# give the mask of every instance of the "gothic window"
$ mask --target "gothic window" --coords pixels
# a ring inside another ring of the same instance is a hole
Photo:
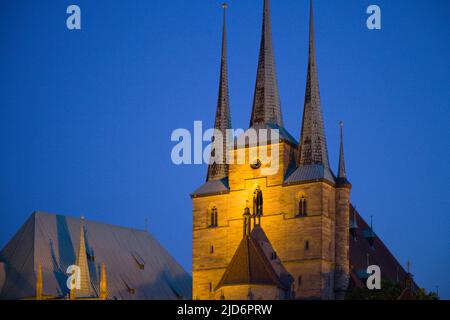
[[[271,256],[271,260],[276,260],[277,258],[277,253],[276,252],[272,252]]]
[[[302,217],[306,217],[307,215],[307,201],[305,197],[306,196],[302,196],[299,201],[298,216]]]
[[[213,207],[210,212],[210,227],[218,227],[218,211],[216,207]]]
[[[214,252],[214,247],[212,244],[210,247],[210,254],[213,254]]]
[[[302,285],[302,276],[299,276],[298,279],[298,287],[301,287]]]
[[[305,251],[308,251],[310,248],[310,244],[308,239],[306,242],[305,240]]]

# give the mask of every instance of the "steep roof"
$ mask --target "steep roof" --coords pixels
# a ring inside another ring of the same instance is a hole
[[[289,283],[287,271],[281,265],[281,261],[279,266],[271,262],[262,246],[266,242],[271,248],[270,243],[260,227],[256,227],[259,229],[255,234],[256,226],[252,233],[248,236],[244,236],[216,289],[226,286],[243,285],[265,285],[274,286],[285,289],[289,288]],[[282,274],[285,281],[282,281],[278,273]]]
[[[118,299],[131,300],[191,298],[191,278],[160,244],[147,232],[89,221],[85,221],[85,241],[91,284],[95,294],[99,294],[100,273],[101,263],[105,263],[107,272],[107,299]],[[43,295],[49,297],[64,297],[69,293],[66,284],[67,278],[66,271],[69,266],[75,264],[77,253],[79,249],[80,219],[38,212],[31,216],[12,239],[0,253],[0,261],[6,264],[6,280],[0,295],[0,299],[23,299],[35,296],[36,273],[40,264],[42,265],[43,281]]]
[[[330,168],[320,164],[314,164],[310,165],[302,165],[297,167],[297,169],[285,179],[285,184],[295,184],[309,182],[322,181],[326,181],[332,184],[335,184],[336,180],[334,175]]]

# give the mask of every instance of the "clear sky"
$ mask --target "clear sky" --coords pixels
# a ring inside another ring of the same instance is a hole
[[[174,166],[171,161],[171,132],[178,128],[192,129],[194,120],[202,120],[209,126],[213,125],[218,89],[222,12],[219,0],[122,0],[118,1],[90,0],[0,0],[0,248],[5,244],[34,210],[70,215],[130,227],[143,228],[148,217],[150,230],[188,271],[191,267],[191,200],[189,194],[205,181],[206,166]],[[410,259],[416,282],[432,291],[438,285],[442,296],[450,299],[450,196],[450,155],[449,104],[450,2],[446,0],[421,1],[353,0],[337,1],[315,0],[315,12],[317,51],[323,110],[332,166],[336,169],[338,154],[338,121],[345,121],[347,171],[353,186],[352,201],[367,220],[374,215],[374,228],[403,265]],[[299,137],[306,78],[309,0],[272,0],[272,23],[278,75],[285,126],[295,137]],[[230,0],[228,15],[229,70],[231,105],[234,127],[248,127],[255,79],[261,28],[262,0]],[[66,8],[71,4],[80,5],[82,13],[82,31],[69,31],[66,27]],[[366,27],[366,9],[371,4],[380,5],[382,12],[382,31],[369,31]]]

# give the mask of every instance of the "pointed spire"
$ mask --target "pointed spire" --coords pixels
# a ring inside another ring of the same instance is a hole
[[[344,155],[343,136],[343,129],[344,125],[343,122],[340,122],[340,152],[339,161],[338,178],[341,178],[345,179],[347,178],[346,174],[345,163]]]
[[[343,187],[347,186],[351,186],[351,185],[347,178],[346,170],[345,165],[344,150],[343,133],[344,123],[340,121],[340,146],[339,163],[337,181],[337,185]]]
[[[222,6],[223,8],[223,24],[222,45],[221,64],[220,77],[219,92],[215,122],[215,129],[221,131],[223,139],[216,139],[213,136],[213,150],[211,156],[215,157],[216,153],[221,152],[222,154],[222,161],[219,163],[214,162],[209,165],[208,170],[207,181],[218,180],[228,177],[227,152],[227,129],[231,129],[231,123],[228,80],[227,57],[226,34],[226,13],[228,6],[225,2]]]
[[[107,298],[107,283],[106,272],[106,268],[104,263],[102,263],[101,265],[101,269],[100,288],[100,292],[99,299],[102,300],[106,300]]]
[[[84,217],[81,217],[80,224],[80,236],[78,253],[76,261],[76,265],[80,268],[80,289],[76,289],[75,292],[76,297],[86,297],[90,296],[92,292],[91,287],[89,269],[87,259],[86,246],[85,242],[84,221]]]
[[[43,298],[43,284],[42,269],[42,265],[40,264],[39,263],[38,267],[36,283],[36,300],[42,300]]]
[[[321,107],[318,74],[316,60],[316,52],[314,30],[313,3],[310,0],[310,23],[309,46],[309,54],[307,76],[307,81],[304,108],[302,128],[299,151],[299,165],[321,164],[329,169],[329,162],[326,138],[324,127],[322,110]]]
[[[263,124],[275,124],[283,128],[282,113],[277,80],[271,29],[270,12],[270,0],[264,0],[263,26],[259,57],[259,61],[257,75],[251,119],[250,127]]]

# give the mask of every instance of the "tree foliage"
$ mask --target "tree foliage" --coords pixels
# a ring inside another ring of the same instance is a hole
[[[355,288],[346,294],[346,300],[397,300],[400,296],[405,288],[403,284],[393,282],[383,279],[381,282],[381,290],[370,290],[366,287],[359,288]],[[413,298],[416,300],[438,300],[439,298],[436,293],[432,292],[428,292],[424,289],[417,289],[413,294]]]

